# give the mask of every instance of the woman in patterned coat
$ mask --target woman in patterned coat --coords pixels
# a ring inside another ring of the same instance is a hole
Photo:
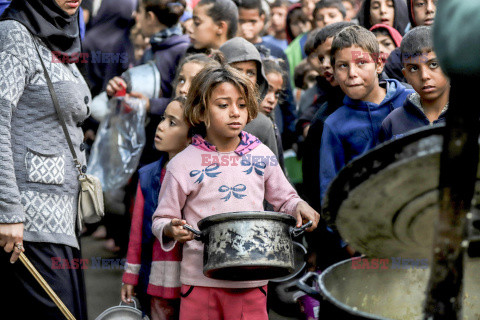
[[[0,250],[0,307],[12,309],[18,319],[63,319],[61,312],[23,265],[16,261],[22,250],[61,299],[76,319],[87,319],[83,273],[81,269],[86,264],[81,259],[79,244],[76,232],[76,223],[79,186],[77,171],[49,91],[35,43],[53,84],[67,128],[83,170],[87,170],[81,124],[89,116],[90,92],[74,62],[78,62],[81,48],[79,34],[78,9],[82,0],[13,0],[0,19],[0,245],[5,250]]]

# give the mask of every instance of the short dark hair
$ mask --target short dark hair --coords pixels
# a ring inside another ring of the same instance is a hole
[[[290,6],[290,2],[287,0],[275,0],[270,6],[271,9],[280,7],[284,7],[288,8]]]
[[[183,14],[186,7],[186,3],[185,0],[143,0],[142,2],[145,8],[146,13],[150,11],[154,13],[159,22],[168,27],[172,27],[173,25],[177,24],[180,18]]]
[[[346,10],[341,0],[323,0],[316,3],[314,8],[313,15],[314,21],[316,18],[316,14],[317,14],[319,10],[326,8],[334,8],[338,10],[342,15],[344,19],[346,16]]]
[[[427,26],[419,26],[412,29],[403,37],[400,48],[401,53],[402,57],[402,63],[405,63],[405,61],[415,57],[418,57],[423,54],[433,51],[433,35],[431,27]]]
[[[339,32],[348,27],[356,25],[354,24],[356,23],[345,21],[341,21],[343,22],[337,22],[326,26],[319,31],[315,36],[314,42],[313,47],[314,45],[314,50],[324,43],[327,39],[333,37],[339,33]]]
[[[265,14],[265,13],[262,6],[262,0],[233,0],[239,9],[249,9],[254,10],[254,9],[258,10],[259,14],[260,15]]]
[[[226,22],[228,26],[227,38],[230,39],[236,36],[237,32],[238,24],[238,10],[236,4],[231,0],[201,0],[197,5],[212,6],[208,8],[207,15],[212,18],[215,23],[222,21]]]
[[[307,33],[307,39],[304,45],[304,51],[306,55],[307,56],[308,56],[315,51],[316,48],[314,44],[315,44],[315,41],[316,35],[323,29],[317,28],[314,29]]]
[[[379,45],[377,40],[375,36],[372,32],[361,26],[355,25],[346,28],[340,31],[334,38],[331,49],[331,63],[334,68],[335,64],[335,53],[340,50],[351,47],[355,45],[370,53],[374,57],[379,57]]]
[[[304,59],[295,67],[294,72],[294,84],[296,88],[306,89],[306,87],[304,81],[305,74],[313,68],[311,64],[309,63],[307,59]]]

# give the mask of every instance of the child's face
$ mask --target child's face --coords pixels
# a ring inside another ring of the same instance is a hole
[[[318,10],[315,17],[315,23],[317,28],[322,28],[332,23],[344,21],[343,15],[342,14],[338,9],[334,8],[323,8],[319,10]]]
[[[420,96],[423,101],[434,101],[446,93],[450,85],[449,81],[441,69],[435,53],[433,52],[429,52],[427,53],[423,53],[420,57],[414,58],[413,57],[409,63],[404,63],[404,67],[402,71],[407,81]]]
[[[142,3],[139,7],[139,11],[137,15],[136,16],[136,23],[140,26],[141,32],[142,33],[144,37],[149,37],[153,36],[155,32],[155,28],[158,21],[152,12],[147,12],[143,4]]]
[[[270,114],[274,109],[278,103],[279,98],[282,92],[283,84],[283,79],[282,75],[276,72],[271,72],[266,75],[267,80],[269,85],[268,88],[268,92],[261,104],[260,111],[266,115],[270,115]]]
[[[181,71],[180,69],[178,81],[175,92],[175,96],[186,96],[189,90],[192,80],[195,76],[197,74],[203,69],[204,65],[199,63],[193,62],[188,62],[183,65]]]
[[[251,81],[254,85],[257,84],[257,65],[255,61],[243,61],[239,62],[235,62],[230,64],[231,66],[247,76]]]
[[[322,44],[318,46],[317,50],[318,56],[318,60],[320,64],[320,75],[324,78],[333,86],[338,86],[338,83],[335,78],[333,68],[331,64],[331,48],[333,40],[333,37],[328,37]]]
[[[375,90],[378,86],[378,75],[383,71],[383,63],[377,59],[377,63],[371,58],[371,53],[357,46],[353,46],[339,50],[335,54],[334,75],[342,90],[346,95],[355,100],[370,101]]]
[[[413,15],[417,26],[424,26],[422,25],[428,26],[433,24],[436,11],[436,6],[437,0],[408,0],[413,1],[412,4]]]
[[[264,14],[260,15],[258,9],[247,9],[241,8],[237,11],[239,11],[239,35],[248,41],[252,43],[258,43],[260,39],[259,35],[263,29],[265,22],[265,18]]]
[[[302,10],[307,18],[311,21],[313,21],[313,12],[315,8],[315,4],[320,0],[302,0],[301,2],[302,6]]]
[[[394,23],[395,10],[393,0],[371,0],[370,7],[370,22],[372,26],[376,24],[384,24],[393,27]]]
[[[271,9],[271,26],[274,32],[280,33],[281,32],[285,32],[286,28],[286,18],[288,10],[287,7],[281,6],[283,7],[275,7]]]
[[[210,5],[196,5],[193,11],[193,33],[190,37],[191,42],[195,49],[206,49],[211,48],[218,49],[219,45],[218,41],[220,37],[217,33],[219,27],[207,13]]]
[[[305,22],[299,19],[292,19],[291,23],[290,24],[290,29],[294,38],[303,33],[306,32],[310,31],[311,27],[311,23],[309,22]]]
[[[160,151],[168,152],[171,158],[176,154],[182,151],[189,144],[190,140],[188,136],[189,127],[185,120],[184,111],[181,105],[178,101],[172,101],[167,107],[161,121],[157,127],[154,142],[155,148]]]
[[[148,43],[148,38],[146,38],[141,34],[137,34],[134,39],[133,45],[134,49],[134,56],[136,61],[139,61],[142,57],[144,54],[146,47],[147,49]]]
[[[316,70],[312,69],[308,71],[304,74],[304,76],[303,81],[305,90],[312,87],[316,84],[316,79],[319,75],[319,74]]]
[[[376,34],[377,41],[379,44],[380,51],[383,62],[385,63],[388,57],[392,51],[396,48],[395,44],[391,38],[390,36],[381,34]]]
[[[355,18],[357,13],[356,9],[352,4],[350,1],[342,1],[342,3],[344,6],[346,10],[346,15],[345,19],[346,21],[350,21]]]
[[[189,36],[190,37],[192,37],[194,28],[193,25],[194,25],[193,20],[193,18],[187,20],[182,24],[185,31],[185,34]]]
[[[207,137],[213,140],[224,139],[229,139],[236,138],[247,124],[248,118],[248,110],[245,100],[237,87],[229,82],[225,82],[216,86],[209,97],[206,115],[209,120],[209,125],[207,128]]]

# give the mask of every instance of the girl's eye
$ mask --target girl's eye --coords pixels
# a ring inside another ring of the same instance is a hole
[[[348,67],[346,63],[341,63],[343,64],[339,64],[338,67],[344,69]]]
[[[431,69],[435,69],[439,67],[439,66],[438,62],[431,62],[429,66]]]
[[[184,78],[180,78],[178,83],[180,84],[184,84],[185,83],[185,79]]]
[[[174,121],[170,121],[170,126],[176,126],[176,123]]]
[[[218,106],[223,109],[227,108],[229,106],[226,104],[219,104]]]
[[[239,107],[243,109],[246,108],[246,104],[245,103],[241,103],[240,102]]]
[[[247,76],[251,77],[256,75],[255,74],[255,73],[251,71],[247,71]]]
[[[359,66],[360,65],[364,65],[367,64],[367,61],[363,60],[362,60],[358,61]]]
[[[323,63],[325,59],[323,56],[318,56],[318,59],[320,63]]]

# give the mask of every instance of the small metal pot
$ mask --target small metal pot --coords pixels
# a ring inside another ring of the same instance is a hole
[[[101,313],[95,320],[149,320],[149,317],[146,315],[142,317],[142,311],[137,308],[137,304],[135,299],[132,299],[134,306],[126,305],[122,302],[117,306],[111,307]]]
[[[160,97],[161,93],[161,76],[159,71],[157,67],[153,61],[149,62],[129,69],[122,74],[122,79],[123,77],[127,84],[127,92],[138,92],[143,94],[149,98],[156,98]]]
[[[216,279],[245,281],[271,279],[286,276],[295,270],[292,236],[303,234],[304,230],[312,225],[311,221],[299,228],[294,228],[296,221],[292,216],[283,213],[256,211],[225,213],[210,216],[199,221],[198,226],[201,231],[196,230],[185,224],[184,228],[191,231],[205,244],[204,253],[204,264],[203,273],[208,277]]]

